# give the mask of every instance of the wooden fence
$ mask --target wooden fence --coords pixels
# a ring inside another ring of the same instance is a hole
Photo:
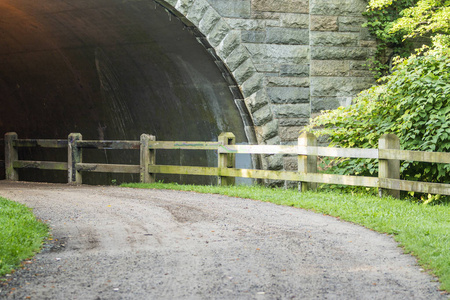
[[[341,148],[318,147],[316,137],[310,133],[304,133],[299,137],[297,145],[236,145],[234,133],[222,133],[215,142],[157,141],[155,137],[147,134],[141,135],[140,141],[103,141],[83,140],[81,134],[77,133],[70,134],[67,140],[19,139],[16,133],[6,133],[5,138],[5,167],[7,180],[18,180],[17,169],[26,168],[34,168],[52,170],[68,170],[68,184],[82,184],[82,173],[88,172],[134,173],[140,174],[140,181],[146,183],[155,182],[155,174],[172,174],[217,176],[219,185],[233,185],[236,177],[273,180],[299,181],[299,190],[304,191],[317,188],[317,183],[372,187],[379,188],[380,195],[391,195],[398,198],[401,190],[435,194],[450,195],[450,184],[442,183],[434,183],[400,180],[400,160],[450,164],[450,153],[413,151],[401,150],[398,137],[392,134],[383,135],[380,139],[378,149]],[[379,177],[338,175],[318,173],[318,156],[335,157],[379,159]],[[235,168],[235,154],[269,154],[294,155],[298,157],[298,171],[277,171]],[[156,150],[201,150],[218,151],[218,162],[217,167],[177,166],[156,164]],[[85,148],[96,149],[140,149],[140,165],[82,163],[82,153]],[[68,148],[68,162],[32,161],[19,160],[17,147]]]

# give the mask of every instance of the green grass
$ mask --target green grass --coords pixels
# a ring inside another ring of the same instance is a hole
[[[441,284],[441,289],[450,292],[450,205],[442,205],[427,206],[407,201],[390,198],[381,198],[371,195],[328,192],[313,192],[299,193],[294,190],[274,189],[257,186],[222,187],[216,186],[199,186],[157,183],[153,184],[136,184],[121,184],[125,187],[179,190],[218,194],[270,202],[280,205],[292,206],[310,210],[329,215],[370,228],[381,233],[391,234],[398,243],[403,247],[404,251],[417,257],[419,262],[422,267],[438,277]]]
[[[0,197],[0,276],[2,276],[19,266],[22,261],[31,257],[41,248],[44,240],[48,235],[48,226],[37,220],[30,209],[23,205]]]

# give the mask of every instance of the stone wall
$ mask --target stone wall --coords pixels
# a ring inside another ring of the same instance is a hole
[[[308,123],[309,119],[324,109],[333,109],[343,105],[348,105],[357,93],[373,84],[372,76],[365,65],[367,58],[374,54],[376,42],[361,25],[365,21],[361,14],[367,5],[366,0],[165,0],[154,1],[171,5],[183,17],[202,33],[233,76],[243,96],[242,101],[250,111],[258,142],[262,144],[284,144],[295,143],[301,129]],[[293,163],[287,159],[282,163],[280,158],[272,158],[268,157],[263,166],[267,168],[291,168]]]

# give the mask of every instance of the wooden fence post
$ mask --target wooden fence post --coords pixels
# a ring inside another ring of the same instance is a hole
[[[5,162],[6,180],[17,181],[19,180],[18,173],[16,169],[14,169],[14,161],[18,161],[18,153],[17,149],[14,144],[18,137],[17,133],[13,132],[10,132],[5,134]]]
[[[306,174],[309,173],[317,173],[317,155],[314,150],[308,149],[307,155],[298,155],[298,172]],[[301,147],[301,146],[305,147],[306,146],[317,147],[317,138],[314,134],[307,132],[303,132],[298,139],[298,146]],[[317,190],[317,183],[309,182],[299,182],[299,186],[298,188],[300,192],[304,192],[310,190]]]
[[[219,172],[218,181],[218,185],[224,186],[229,185],[235,185],[235,178],[231,177],[221,176],[221,169],[231,168],[235,168],[235,154],[229,153],[221,153],[219,150],[218,157],[218,164]],[[219,142],[226,147],[228,145],[235,145],[235,135],[230,132],[220,133],[218,140]]]
[[[82,162],[82,148],[77,147],[76,142],[82,140],[82,135],[79,133],[71,133],[68,137],[68,184],[82,184],[82,176],[81,172],[77,171],[76,164]]]
[[[400,160],[396,159],[379,159],[379,179],[383,178],[400,179]],[[379,142],[379,149],[400,149],[400,141],[398,137],[394,134],[385,134],[380,137]],[[380,187],[379,190],[379,195],[380,197],[389,195],[395,198],[400,198],[400,190],[385,189]]]
[[[155,183],[155,174],[149,174],[149,165],[156,165],[156,150],[149,148],[149,142],[157,140],[155,136],[146,134],[142,134],[140,138],[140,183]]]

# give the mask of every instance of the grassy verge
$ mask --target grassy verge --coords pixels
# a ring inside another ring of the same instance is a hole
[[[48,234],[48,226],[37,220],[29,208],[21,204],[0,197],[0,276],[4,275],[20,265],[21,261],[31,257],[40,249],[45,238]]]
[[[430,271],[439,278],[443,290],[450,292],[450,205],[425,206],[410,202],[389,198],[379,198],[371,195],[338,193],[332,192],[315,192],[299,193],[293,190],[273,189],[257,186],[222,187],[216,186],[199,186],[157,183],[153,184],[136,184],[123,184],[124,187],[179,190],[218,194],[270,202],[280,205],[292,206],[311,210],[336,217],[351,222],[359,224],[379,232],[390,234],[400,243],[406,253],[411,253],[417,257],[421,266],[425,269]]]

